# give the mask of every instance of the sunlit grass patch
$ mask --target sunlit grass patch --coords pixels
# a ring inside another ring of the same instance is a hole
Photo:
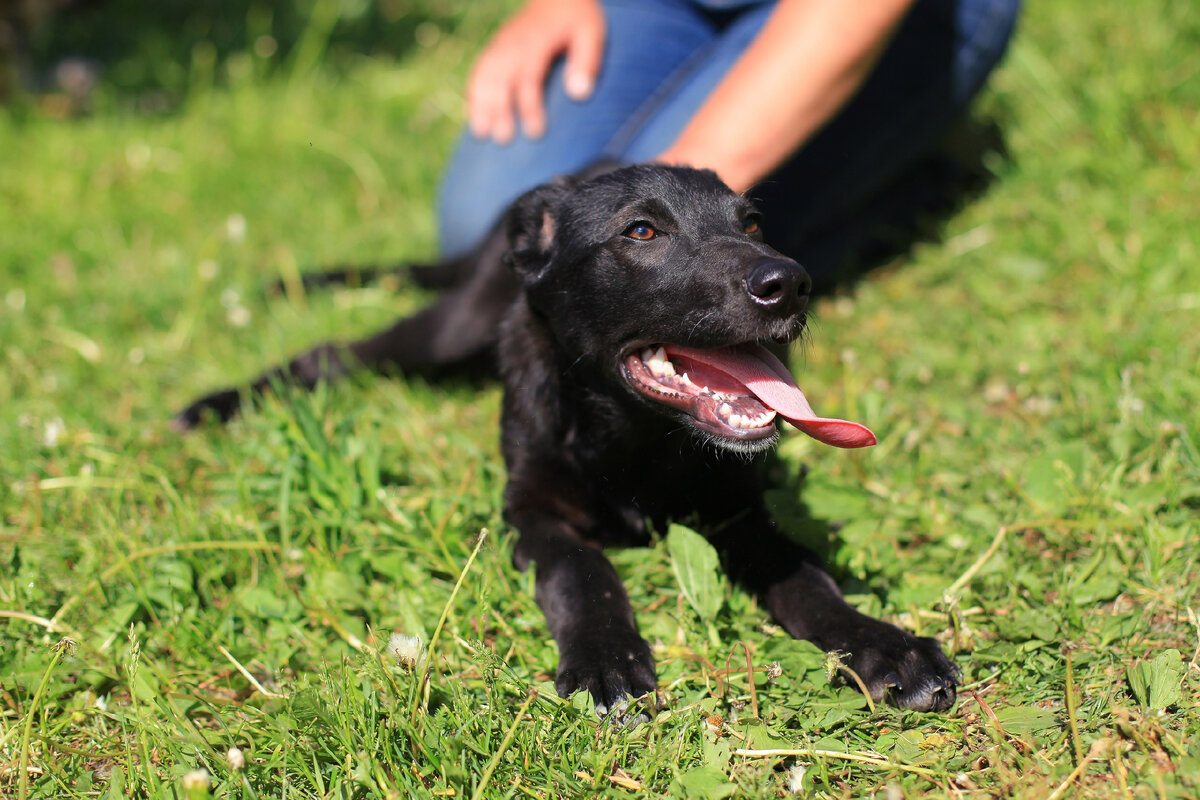
[[[267,291],[275,281],[323,264],[428,258],[434,251],[432,207],[438,173],[456,135],[466,61],[500,11],[482,4],[420,4],[422,41],[369,56],[337,43],[297,69],[280,18],[277,57],[253,49],[262,32],[213,56],[211,77],[182,77],[172,106],[149,113],[119,73],[108,77],[91,115],[67,120],[30,107],[0,111],[0,796],[309,797],[837,796],[1192,797],[1200,790],[1200,567],[1200,369],[1196,137],[1200,22],[1190,2],[1030,4],[1014,49],[978,109],[1001,124],[1010,154],[989,161],[998,178],[932,241],[818,308],[811,344],[793,358],[821,411],[869,421],[881,445],[853,455],[785,436],[769,500],[781,523],[823,554],[855,604],[943,642],[965,674],[958,705],[946,716],[868,707],[855,688],[829,679],[823,653],[778,631],[752,597],[721,580],[698,612],[666,530],[652,547],[613,554],[657,659],[662,705],[651,723],[622,731],[596,718],[586,697],[558,700],[551,685],[557,654],[533,597],[531,578],[510,566],[512,531],[502,522],[497,387],[364,375],[309,395],[284,390],[227,428],[172,434],[168,417],[199,392],[239,379],[319,339],[361,336],[428,298],[405,284],[299,295]],[[428,648],[409,660],[387,650],[396,633]]]

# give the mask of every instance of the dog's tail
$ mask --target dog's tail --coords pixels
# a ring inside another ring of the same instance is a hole
[[[315,290],[341,286],[356,287],[374,284],[393,278],[406,281],[418,287],[433,290],[449,289],[464,283],[472,273],[474,262],[470,256],[433,263],[404,263],[385,265],[338,265],[300,275],[300,284],[306,290]],[[288,284],[283,280],[277,280],[271,288],[273,292],[284,293]]]

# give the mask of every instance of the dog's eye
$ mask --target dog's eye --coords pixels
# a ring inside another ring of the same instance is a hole
[[[751,235],[759,233],[761,230],[761,218],[756,215],[753,215],[746,218],[743,222],[743,229],[746,234]]]
[[[623,232],[623,236],[641,241],[647,241],[655,238],[659,235],[655,228],[648,223],[643,221],[639,221],[632,224]]]

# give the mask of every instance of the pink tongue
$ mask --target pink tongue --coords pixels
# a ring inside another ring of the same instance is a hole
[[[854,422],[817,416],[785,365],[766,349],[755,346],[706,350],[666,345],[668,356],[676,354],[724,372],[743,384],[765,405],[779,414],[805,433],[823,443],[844,448],[856,448],[874,445],[877,441],[873,433],[863,425]]]

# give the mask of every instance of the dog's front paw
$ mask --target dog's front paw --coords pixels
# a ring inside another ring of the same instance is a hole
[[[656,692],[655,666],[650,646],[636,631],[615,631],[611,630],[585,632],[573,637],[563,645],[555,686],[559,695],[565,698],[581,689],[588,691],[593,699],[597,713],[603,716],[615,711],[621,724],[639,721],[642,715],[632,719],[625,711],[630,701]]]
[[[860,631],[853,641],[847,641],[841,649],[847,653],[843,662],[859,676],[874,702],[886,700],[899,707],[925,711],[945,711],[952,707],[956,698],[956,688],[961,672],[947,657],[936,640],[926,637],[918,637],[885,623],[878,623]]]

